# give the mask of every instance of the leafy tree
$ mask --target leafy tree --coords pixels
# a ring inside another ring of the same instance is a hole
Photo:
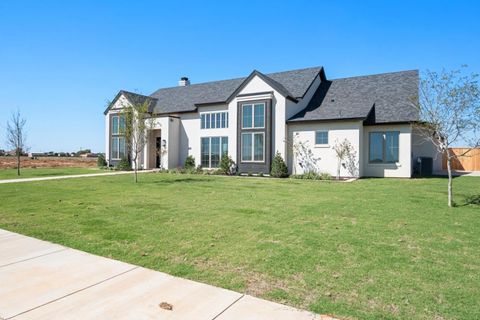
[[[99,154],[97,158],[97,167],[102,168],[107,166],[107,163],[104,155],[103,154]]]
[[[121,131],[125,138],[127,150],[130,153],[133,164],[134,174],[134,183],[138,182],[137,172],[138,170],[138,159],[141,152],[143,151],[148,140],[148,131],[153,129],[154,119],[149,116],[149,101],[145,101],[142,103],[129,103],[123,106],[122,114],[125,116],[125,124]]]
[[[20,176],[21,156],[27,149],[26,144],[26,135],[25,128],[26,120],[21,117],[20,111],[17,110],[15,113],[12,113],[10,121],[8,121],[7,126],[7,145],[13,149],[17,158],[17,175]]]
[[[288,175],[288,169],[280,153],[277,151],[272,161],[270,175],[273,177],[281,178],[289,176]]]
[[[421,121],[414,125],[424,141],[433,144],[446,160],[448,173],[448,206],[453,206],[452,162],[455,158],[466,156],[471,150],[480,146],[480,90],[476,74],[465,74],[462,70],[446,71],[441,72],[427,71],[421,79],[419,89],[419,97],[415,97],[413,104],[419,111]],[[462,154],[456,155],[451,152],[450,148],[461,143],[469,148]]]

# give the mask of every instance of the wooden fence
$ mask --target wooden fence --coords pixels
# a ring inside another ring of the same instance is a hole
[[[480,148],[475,148],[477,149],[473,149],[464,156],[453,159],[452,164],[452,170],[473,171],[480,171]],[[462,154],[468,150],[468,148],[451,148],[450,151],[457,155]],[[446,158],[444,155],[443,162],[443,169],[446,170],[447,166]]]

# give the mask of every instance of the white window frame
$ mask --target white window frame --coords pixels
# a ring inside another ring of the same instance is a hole
[[[212,129],[226,129],[229,127],[228,120],[228,111],[220,111],[216,112],[204,112],[200,113],[200,128],[201,130]],[[225,127],[222,127],[222,119],[225,119]],[[208,124],[208,128],[207,125],[207,116],[208,118]],[[215,126],[212,125],[215,124]],[[219,121],[216,120],[221,120]]]
[[[315,146],[318,147],[329,147],[330,138],[329,134],[329,130],[317,130],[316,129],[314,138],[315,140]],[[326,133],[327,135],[327,143],[325,144],[318,144],[317,141],[317,133]]]
[[[265,161],[266,142],[265,139],[265,132],[242,132],[241,135],[241,140],[240,151],[241,149],[240,161],[243,163],[264,163]],[[263,136],[263,145],[262,160],[254,160],[254,150],[255,144],[254,135],[257,135],[260,134]],[[252,136],[251,157],[252,160],[243,160],[243,139],[244,135],[250,135]]]
[[[265,129],[266,115],[266,103],[264,102],[259,102],[257,103],[253,102],[249,102],[247,103],[242,103],[241,106],[241,120],[240,118],[241,124],[241,128],[244,129]],[[255,127],[255,121],[254,117],[255,113],[254,111],[255,109],[255,105],[263,105],[263,115],[264,119],[262,127]],[[245,127],[243,121],[244,110],[244,106],[248,106],[248,105],[252,106],[251,116],[252,122],[252,126],[250,127]]]

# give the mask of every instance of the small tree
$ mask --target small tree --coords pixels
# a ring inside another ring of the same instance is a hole
[[[13,149],[17,158],[17,175],[20,176],[21,158],[22,153],[26,151],[26,135],[25,128],[26,120],[21,117],[20,111],[17,110],[16,112],[12,113],[10,121],[7,124],[7,145]]]
[[[345,166],[351,176],[358,176],[358,165],[356,159],[356,155],[355,150],[353,146],[348,139],[345,139],[341,142],[336,141],[335,145],[332,148],[335,152],[337,159],[337,180],[340,179],[340,174],[342,165],[345,160]]]
[[[148,140],[148,131],[153,128],[154,119],[149,116],[149,112],[148,108],[149,104],[147,100],[142,103],[134,103],[125,105],[122,112],[125,118],[125,124],[121,131],[124,136],[127,149],[127,152],[131,153],[134,170],[134,179],[135,183],[138,182],[137,172],[138,170],[138,160],[139,154],[143,151]]]
[[[418,109],[421,121],[415,124],[418,132],[425,142],[432,143],[447,161],[448,180],[448,206],[453,206],[452,167],[452,159],[465,156],[474,148],[479,147],[480,143],[480,89],[477,81],[478,75],[474,74],[466,75],[459,70],[448,72],[444,70],[439,73],[431,71],[426,72],[420,82],[419,91],[419,97],[415,97],[413,104]],[[466,144],[468,148],[463,154],[455,155],[449,149],[459,143]]]
[[[291,144],[293,152],[294,161],[301,167],[304,173],[308,173],[312,172],[317,173],[319,172],[318,163],[321,157],[316,157],[311,149],[309,148],[308,141],[302,141],[294,138]],[[293,169],[296,174],[296,167],[297,166],[293,165]]]
[[[227,175],[231,175],[235,174],[235,167],[236,169],[235,163],[231,157],[226,153],[224,153],[220,161],[220,171],[225,174]]]
[[[270,175],[273,177],[281,178],[289,176],[288,175],[288,169],[280,153],[277,151],[272,161]]]
[[[185,161],[184,168],[188,170],[192,170],[195,169],[195,159],[192,155],[188,155]]]

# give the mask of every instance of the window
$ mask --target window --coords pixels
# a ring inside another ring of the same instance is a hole
[[[126,157],[125,146],[125,138],[122,136],[113,136],[111,142],[111,158],[114,159],[122,159]]]
[[[111,150],[110,159],[121,159],[126,157],[126,149],[125,138],[122,136],[125,130],[125,117],[122,115],[113,115],[111,121],[111,130],[112,134],[111,141]]]
[[[125,130],[125,117],[122,115],[114,115],[113,117],[112,115],[111,126],[112,126],[111,130],[113,135],[115,135],[122,134]]]
[[[242,129],[255,128],[265,128],[265,103],[258,103],[256,104],[242,104]]]
[[[316,131],[315,134],[315,144],[318,145],[328,145],[328,131]]]
[[[241,138],[241,150],[242,154],[241,156],[242,162],[264,162],[265,147],[264,134],[263,132],[259,133],[242,133]]]
[[[226,112],[217,112],[215,113],[202,113],[201,116],[201,129],[207,129],[224,128],[228,128],[228,113]]]
[[[222,156],[228,154],[228,137],[201,137],[201,166],[205,168],[215,168],[219,167]]]
[[[399,132],[395,131],[389,131],[385,132],[369,132],[369,163],[394,163],[399,161]]]

